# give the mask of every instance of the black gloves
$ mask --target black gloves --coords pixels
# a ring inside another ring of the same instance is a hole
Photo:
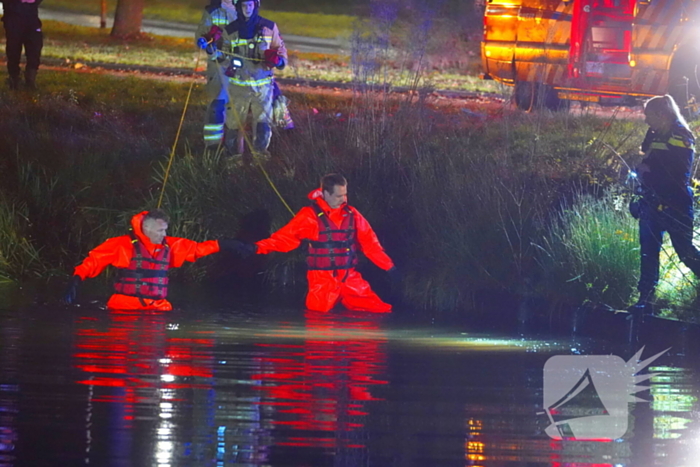
[[[257,246],[254,244],[241,241],[235,239],[226,238],[218,240],[220,250],[225,250],[230,251],[237,254],[243,258],[247,258],[257,252]]]
[[[76,300],[78,287],[82,281],[81,277],[74,275],[71,279],[62,298],[62,302],[65,304],[73,304]]]

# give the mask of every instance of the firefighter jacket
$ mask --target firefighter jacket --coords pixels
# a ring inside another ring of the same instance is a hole
[[[306,262],[312,270],[341,269],[351,269],[356,263],[355,251],[362,251],[375,265],[384,270],[389,270],[395,265],[385,252],[369,223],[355,208],[345,203],[336,209],[332,209],[324,200],[320,189],[316,189],[308,195],[313,205],[302,208],[292,220],[286,225],[266,239],[256,242],[257,252],[261,254],[266,254],[273,251],[282,252],[287,252],[296,248],[305,240],[311,240],[311,254]],[[319,220],[319,216],[324,217],[328,220],[331,226],[330,236],[335,235],[338,231],[353,230],[346,235],[353,241],[348,245],[342,245],[339,237],[328,240],[328,230],[323,236],[325,221]],[[341,259],[336,264],[336,268],[330,268],[330,253]],[[336,247],[340,251],[351,247],[351,251],[346,257],[339,251],[333,251]],[[329,246],[328,242],[339,242]]]
[[[229,9],[222,6],[216,6],[210,5],[206,7],[195,34],[195,41],[208,34],[213,26],[217,26],[223,31],[228,24],[236,20],[237,15],[235,9]],[[207,92],[212,98],[216,98],[226,93],[222,91],[223,80],[222,82],[223,71],[220,70],[221,65],[217,59],[218,54],[207,55]],[[222,50],[224,40],[220,39],[214,44],[217,50]]]
[[[276,49],[286,64],[288,58],[286,48],[275,23],[259,16],[251,38],[241,37],[241,17],[237,21],[229,24],[225,29],[223,36],[225,52],[233,55],[229,55],[230,59],[227,64],[236,59],[241,60],[241,66],[235,69],[235,73],[229,73],[229,83],[234,86],[241,86],[255,89],[270,87],[273,77],[273,70],[264,62],[264,51],[270,49]]]
[[[97,277],[109,264],[121,271],[115,287],[115,292],[107,303],[108,307],[114,309],[140,309],[171,310],[171,305],[165,298],[167,291],[167,280],[159,286],[155,284],[162,275],[157,272],[144,274],[154,280],[134,280],[136,270],[166,271],[170,268],[179,267],[186,262],[193,262],[202,257],[219,251],[219,245],[217,240],[198,242],[187,239],[167,236],[162,244],[158,245],[152,243],[140,228],[146,212],[141,212],[131,218],[132,235],[125,235],[109,239],[91,251],[86,259],[75,268],[74,274],[83,279]],[[148,260],[142,262],[141,266],[136,264],[139,258]]]
[[[695,141],[691,132],[679,122],[675,122],[668,134],[660,134],[649,129],[642,145],[642,151],[648,154],[641,162],[649,167],[649,171],[642,174],[642,183],[646,193],[645,197],[655,205],[673,206],[678,208],[685,209],[692,205],[692,193],[689,186],[690,172],[694,154]]]

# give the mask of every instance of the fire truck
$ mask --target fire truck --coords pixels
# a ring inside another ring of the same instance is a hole
[[[687,115],[695,115],[700,97],[700,0],[486,0],[482,54],[483,77],[514,86],[514,101],[519,108],[529,110],[537,106],[555,110],[566,108],[570,101],[593,102],[603,105],[629,104],[654,95],[671,94]]]

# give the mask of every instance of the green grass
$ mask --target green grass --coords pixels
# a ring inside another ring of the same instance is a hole
[[[261,11],[262,15],[277,23],[283,35],[288,34],[322,38],[350,37],[356,17],[349,14],[326,14],[311,12],[283,11],[268,10],[264,7]],[[197,0],[152,0],[147,2],[144,11],[144,18],[184,23],[198,24],[200,20],[206,2]],[[48,4],[42,5],[46,8],[58,9],[70,12],[100,14],[100,2],[95,0],[54,0]],[[108,15],[114,15],[116,0],[108,0]]]
[[[206,56],[194,48],[191,40],[158,36],[147,36],[138,40],[122,41],[111,38],[108,31],[97,28],[75,26],[53,21],[44,21],[45,36],[44,57],[56,59],[70,66],[80,66],[87,63],[105,63],[133,66],[146,66],[179,69],[194,69],[197,63],[199,69],[204,69]],[[352,82],[356,77],[353,71],[350,57],[334,56],[319,54],[291,52],[289,64],[284,70],[276,72],[278,77],[338,82]],[[496,82],[481,80],[474,74],[431,71],[422,75],[417,85],[444,89],[493,92],[509,92]],[[386,67],[386,72],[365,80],[369,82],[378,83],[388,82],[396,86],[414,86],[415,72],[391,61]]]

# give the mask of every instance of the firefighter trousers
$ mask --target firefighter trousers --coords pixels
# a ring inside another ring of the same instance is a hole
[[[306,306],[308,310],[326,312],[332,309],[339,301],[349,310],[364,311],[380,313],[391,312],[392,306],[379,298],[372,290],[368,282],[354,269],[333,271],[313,270],[307,272],[307,276],[309,287],[306,299]]]
[[[243,86],[232,84],[228,86],[230,99],[226,112],[226,128],[233,130],[231,136],[227,138],[227,146],[231,145],[238,139],[238,131],[244,131],[249,111],[255,124],[255,130],[254,151],[264,151],[269,147],[272,131],[271,127],[272,115],[272,99],[273,95],[272,82],[257,86]]]
[[[222,76],[222,72],[218,63],[214,62],[210,62],[207,71],[207,80],[206,91],[211,100],[206,110],[203,131],[203,135],[205,146],[209,148],[220,146],[224,140],[225,134],[226,110],[228,103],[227,85]]]

